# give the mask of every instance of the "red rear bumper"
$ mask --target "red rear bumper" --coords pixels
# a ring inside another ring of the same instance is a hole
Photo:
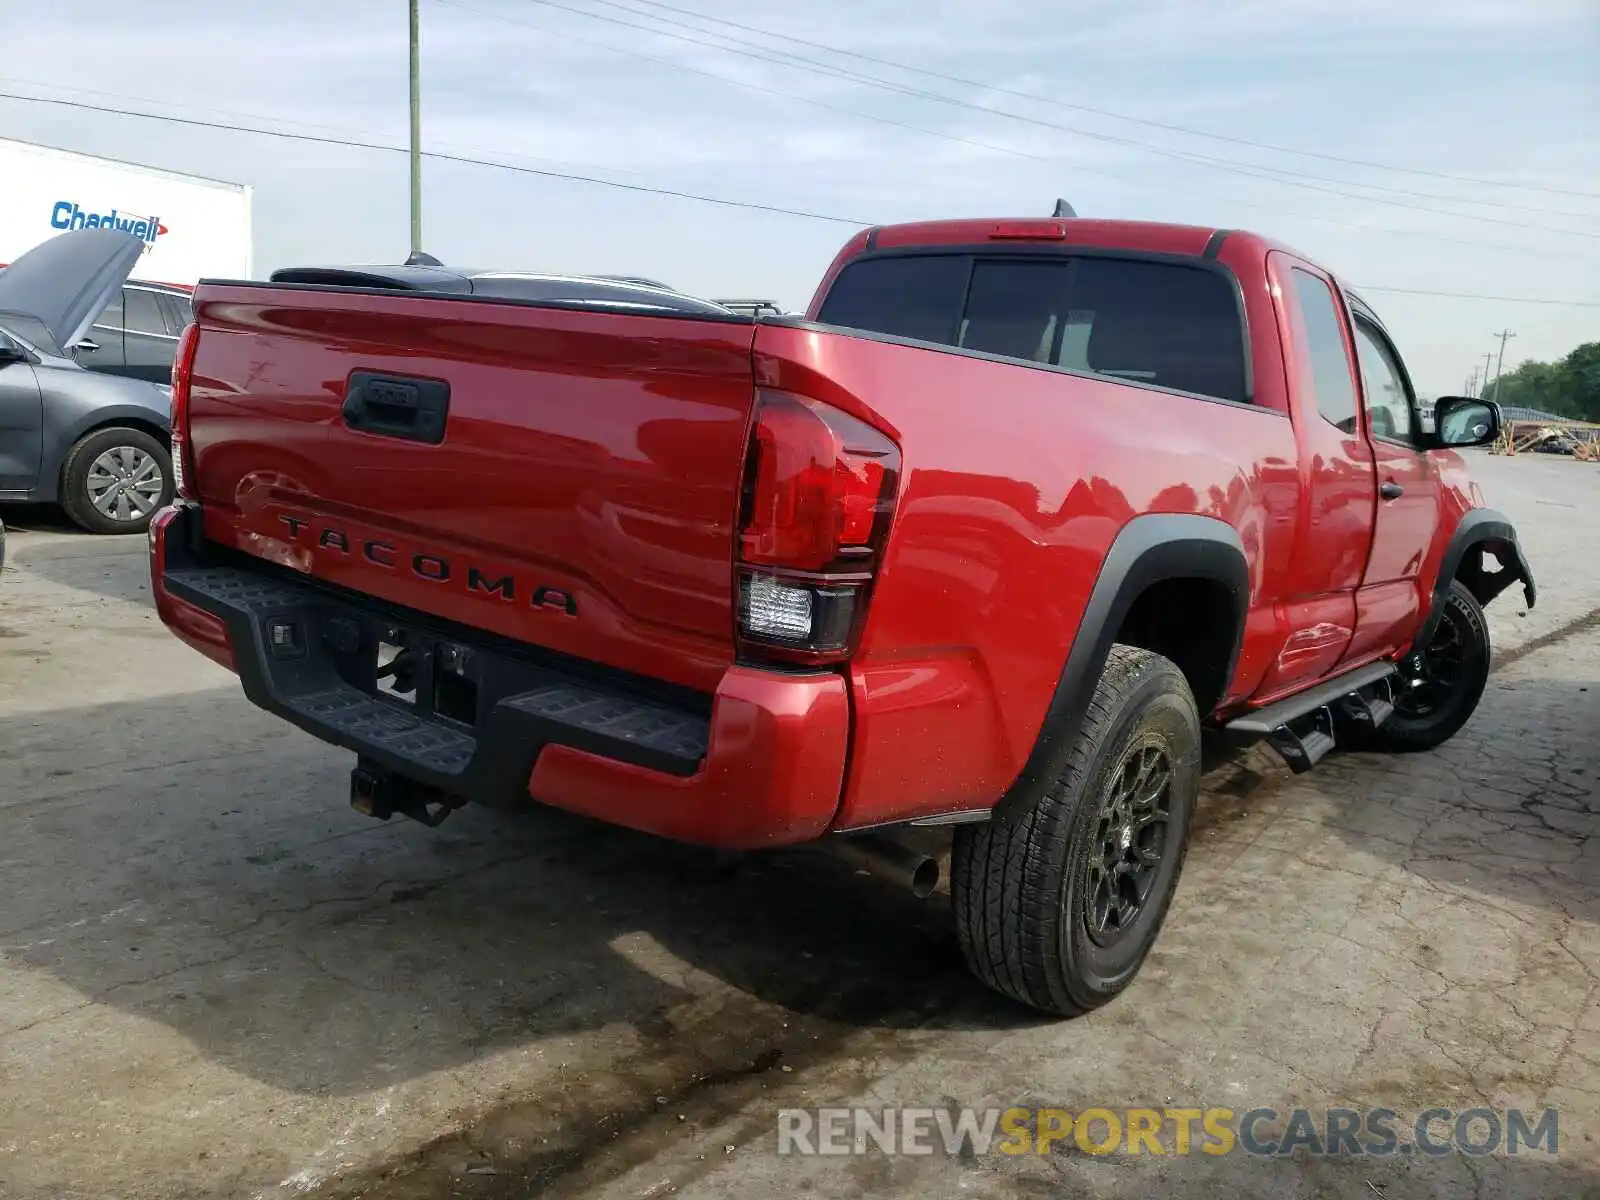
[[[839,807],[849,734],[846,680],[834,673],[789,675],[731,666],[723,676],[704,716],[681,716],[704,753],[681,769],[661,769],[640,757],[633,743],[562,723],[567,717],[542,710],[534,724],[521,695],[497,704],[470,729],[417,716],[349,685],[330,666],[320,677],[318,624],[331,611],[350,621],[363,618],[363,598],[316,591],[265,567],[205,568],[194,558],[190,515],[180,506],[161,512],[151,526],[152,588],[160,618],[180,639],[238,674],[253,702],[394,772],[474,801],[510,807],[527,799],[676,840],[739,849],[805,842],[826,833]],[[305,625],[307,651],[290,665],[275,661],[261,628],[264,619],[286,616]],[[627,707],[627,694],[597,695],[595,682],[585,679],[575,711]],[[472,631],[454,630],[450,637],[474,647]],[[480,653],[508,661],[494,646],[483,646]]]

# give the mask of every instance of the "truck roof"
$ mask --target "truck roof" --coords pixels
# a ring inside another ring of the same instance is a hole
[[[1234,233],[1266,243],[1256,235],[1213,227],[1124,220],[1085,218],[992,217],[926,221],[879,226],[866,231],[863,250],[878,250],[927,245],[965,245],[999,241],[1038,242],[1063,241],[1069,244],[1193,255],[1204,254],[1212,243]]]
[[[1221,227],[1113,219],[1028,216],[948,219],[874,226],[859,233],[838,253],[814,295],[808,314],[814,318],[816,308],[844,267],[860,255],[945,246],[1047,246],[1053,243],[1064,248],[1080,247],[1216,259],[1226,243],[1236,253],[1242,242],[1249,254],[1280,250],[1311,263],[1314,259],[1293,247],[1257,233]],[[1374,320],[1378,317],[1334,271],[1321,267],[1336,279],[1340,288]]]

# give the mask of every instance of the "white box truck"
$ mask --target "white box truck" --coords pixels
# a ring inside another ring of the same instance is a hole
[[[145,254],[132,273],[133,279],[190,286],[202,277],[250,278],[252,274],[251,187],[225,182],[0,137],[0,264],[8,263],[52,236],[76,228],[110,226],[131,232],[146,242]]]

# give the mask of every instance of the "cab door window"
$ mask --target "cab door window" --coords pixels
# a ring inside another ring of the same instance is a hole
[[[1413,443],[1417,426],[1410,389],[1396,354],[1385,336],[1367,321],[1357,315],[1354,321],[1355,342],[1370,433],[1373,437],[1409,445]]]

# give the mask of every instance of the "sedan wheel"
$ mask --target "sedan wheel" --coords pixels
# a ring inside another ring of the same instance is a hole
[[[153,455],[133,446],[117,446],[104,452],[91,463],[86,483],[89,498],[95,509],[108,519],[123,523],[146,520],[161,504],[166,482],[162,467]]]
[[[170,455],[165,445],[144,430],[114,426],[89,433],[72,448],[63,467],[61,503],[75,522],[91,532],[114,534],[145,532],[154,514],[173,499],[174,488]]]

